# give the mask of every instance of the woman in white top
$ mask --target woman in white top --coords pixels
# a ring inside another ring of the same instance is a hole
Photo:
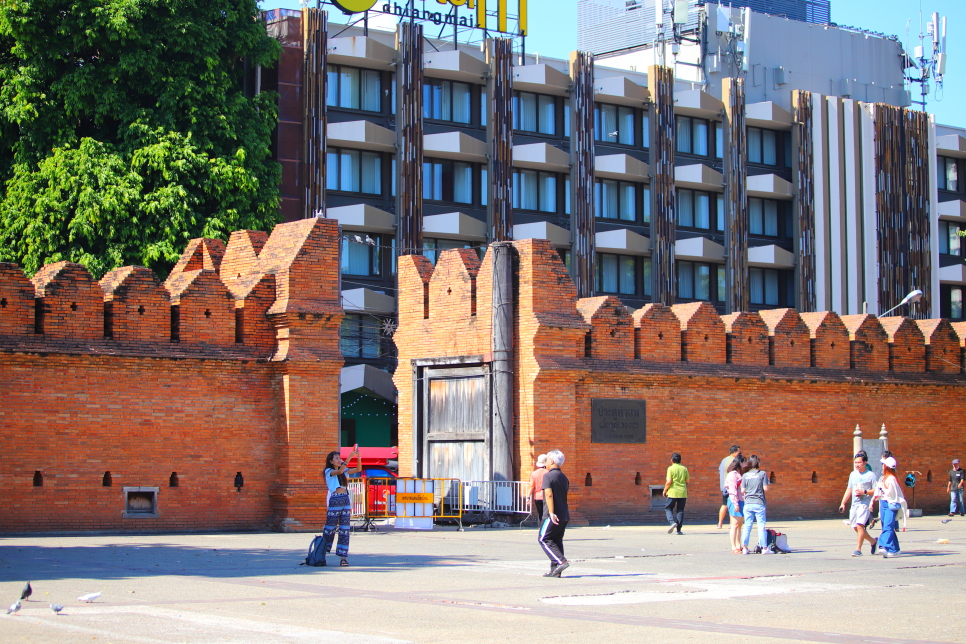
[[[322,552],[322,565],[325,566],[325,555],[331,551],[334,534],[337,528],[339,533],[336,551],[337,556],[341,557],[341,566],[348,566],[347,558],[349,542],[351,511],[351,500],[347,488],[347,475],[358,473],[361,469],[361,459],[358,451],[354,450],[349,455],[347,461],[342,460],[339,451],[331,451],[326,458],[326,466],[324,473],[328,489],[327,506],[327,520],[323,532],[324,542]],[[352,461],[353,455],[357,459],[355,468],[348,469],[348,461]]]
[[[880,515],[881,521],[881,531],[878,541],[878,546],[884,557],[890,558],[897,556],[900,550],[897,534],[899,512],[905,513],[907,506],[900,483],[895,473],[896,461],[892,456],[882,460],[883,473],[876,486],[872,502],[877,498],[882,500]]]

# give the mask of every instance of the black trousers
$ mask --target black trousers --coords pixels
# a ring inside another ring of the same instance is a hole
[[[536,517],[538,518],[538,522],[543,520],[544,501],[535,499],[534,498],[533,503]]]
[[[563,538],[568,521],[561,521],[557,524],[554,524],[549,517],[544,519],[539,532],[539,543],[553,564],[560,564],[566,561],[563,544]]]
[[[684,512],[687,498],[674,498],[668,497],[665,506],[666,516],[670,525],[676,526],[677,531],[680,531],[683,524]]]

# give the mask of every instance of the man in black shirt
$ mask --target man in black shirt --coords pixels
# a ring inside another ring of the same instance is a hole
[[[569,480],[560,469],[566,457],[560,450],[552,450],[546,454],[547,471],[543,478],[544,498],[544,515],[539,534],[539,543],[551,561],[550,572],[543,576],[548,577],[559,577],[569,564],[564,555],[563,536],[570,517],[567,500],[569,488]]]
[[[949,473],[949,481],[947,485],[947,491],[950,495],[950,507],[949,516],[953,517],[957,510],[962,517],[966,509],[964,506],[964,485],[966,485],[966,471],[960,468],[959,458],[952,461],[953,468]]]

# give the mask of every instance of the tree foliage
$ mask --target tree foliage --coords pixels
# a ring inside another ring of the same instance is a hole
[[[277,119],[274,93],[244,92],[245,64],[270,66],[280,50],[257,18],[256,0],[4,0],[0,5],[0,180],[3,186],[0,204],[0,259],[18,262],[31,274],[48,262],[67,260],[84,263],[96,277],[119,265],[140,264],[164,273],[173,264],[189,239],[201,236],[225,238],[236,228],[268,229],[277,221],[280,168],[271,155],[271,134]]]

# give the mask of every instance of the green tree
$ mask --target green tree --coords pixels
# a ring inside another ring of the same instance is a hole
[[[246,66],[273,66],[281,50],[258,18],[256,0],[2,0],[0,10],[0,260],[19,262],[30,275],[48,262],[67,260],[84,263],[95,276],[130,263],[151,267],[164,276],[190,238],[202,236],[226,239],[232,230],[243,228],[267,230],[278,221],[280,166],[272,160],[271,135],[277,119],[275,93],[244,91]]]

